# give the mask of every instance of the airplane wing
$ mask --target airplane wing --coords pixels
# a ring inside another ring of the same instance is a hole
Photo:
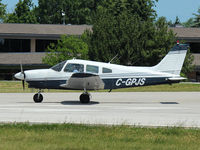
[[[83,89],[90,90],[95,90],[104,89],[104,83],[100,78],[99,76],[94,74],[88,73],[75,73],[68,79],[70,80],[67,80],[66,84],[61,84],[60,86],[64,88],[80,90],[85,90]]]

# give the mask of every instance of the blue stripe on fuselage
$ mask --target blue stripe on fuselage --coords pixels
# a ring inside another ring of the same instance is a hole
[[[28,87],[30,88],[45,89],[63,89],[63,88],[59,86],[62,84],[66,84],[66,80],[45,80],[43,81],[27,81],[28,85],[29,83]]]
[[[112,89],[125,88],[129,87],[144,86],[160,84],[164,84],[177,83],[177,81],[172,81],[166,80],[166,77],[149,77],[147,78],[124,78],[102,79],[104,83],[105,84],[104,89]],[[27,81],[29,85],[30,88],[45,89],[65,89],[59,86],[62,84],[66,84],[66,80],[47,80],[45,81]]]

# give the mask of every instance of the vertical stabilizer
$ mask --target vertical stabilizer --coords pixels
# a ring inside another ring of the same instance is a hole
[[[178,44],[174,46],[169,52],[161,61],[160,63],[153,67],[151,68],[156,71],[170,73],[176,75],[180,75],[181,70],[184,62],[189,45],[187,44]]]

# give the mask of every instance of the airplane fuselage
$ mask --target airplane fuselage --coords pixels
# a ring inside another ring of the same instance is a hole
[[[56,68],[44,69],[33,70],[25,71],[26,77],[26,81],[29,85],[30,88],[47,89],[65,89],[79,90],[83,90],[82,86],[78,87],[75,89],[72,87],[63,87],[60,85],[66,84],[70,78],[74,73],[90,73],[96,75],[98,75],[103,82],[103,87],[98,89],[114,89],[131,87],[142,86],[161,84],[174,83],[178,82],[177,80],[173,81],[169,80],[169,78],[174,78],[175,76],[174,74],[166,73],[155,71],[150,67],[132,67],[105,63],[90,61],[81,60],[73,59],[74,60],[69,60],[63,63],[61,67],[56,70]],[[65,69],[71,65],[73,68],[73,65],[77,67],[81,66],[81,70],[73,71],[75,70]],[[95,88],[91,88],[90,90],[95,90]]]

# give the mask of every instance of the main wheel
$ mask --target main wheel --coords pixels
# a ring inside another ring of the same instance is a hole
[[[84,93],[80,95],[80,102],[83,103],[89,103],[90,101],[90,95],[88,93]]]
[[[37,103],[41,103],[43,101],[43,97],[42,94],[37,93],[37,95],[36,93],[33,97],[34,102]]]

